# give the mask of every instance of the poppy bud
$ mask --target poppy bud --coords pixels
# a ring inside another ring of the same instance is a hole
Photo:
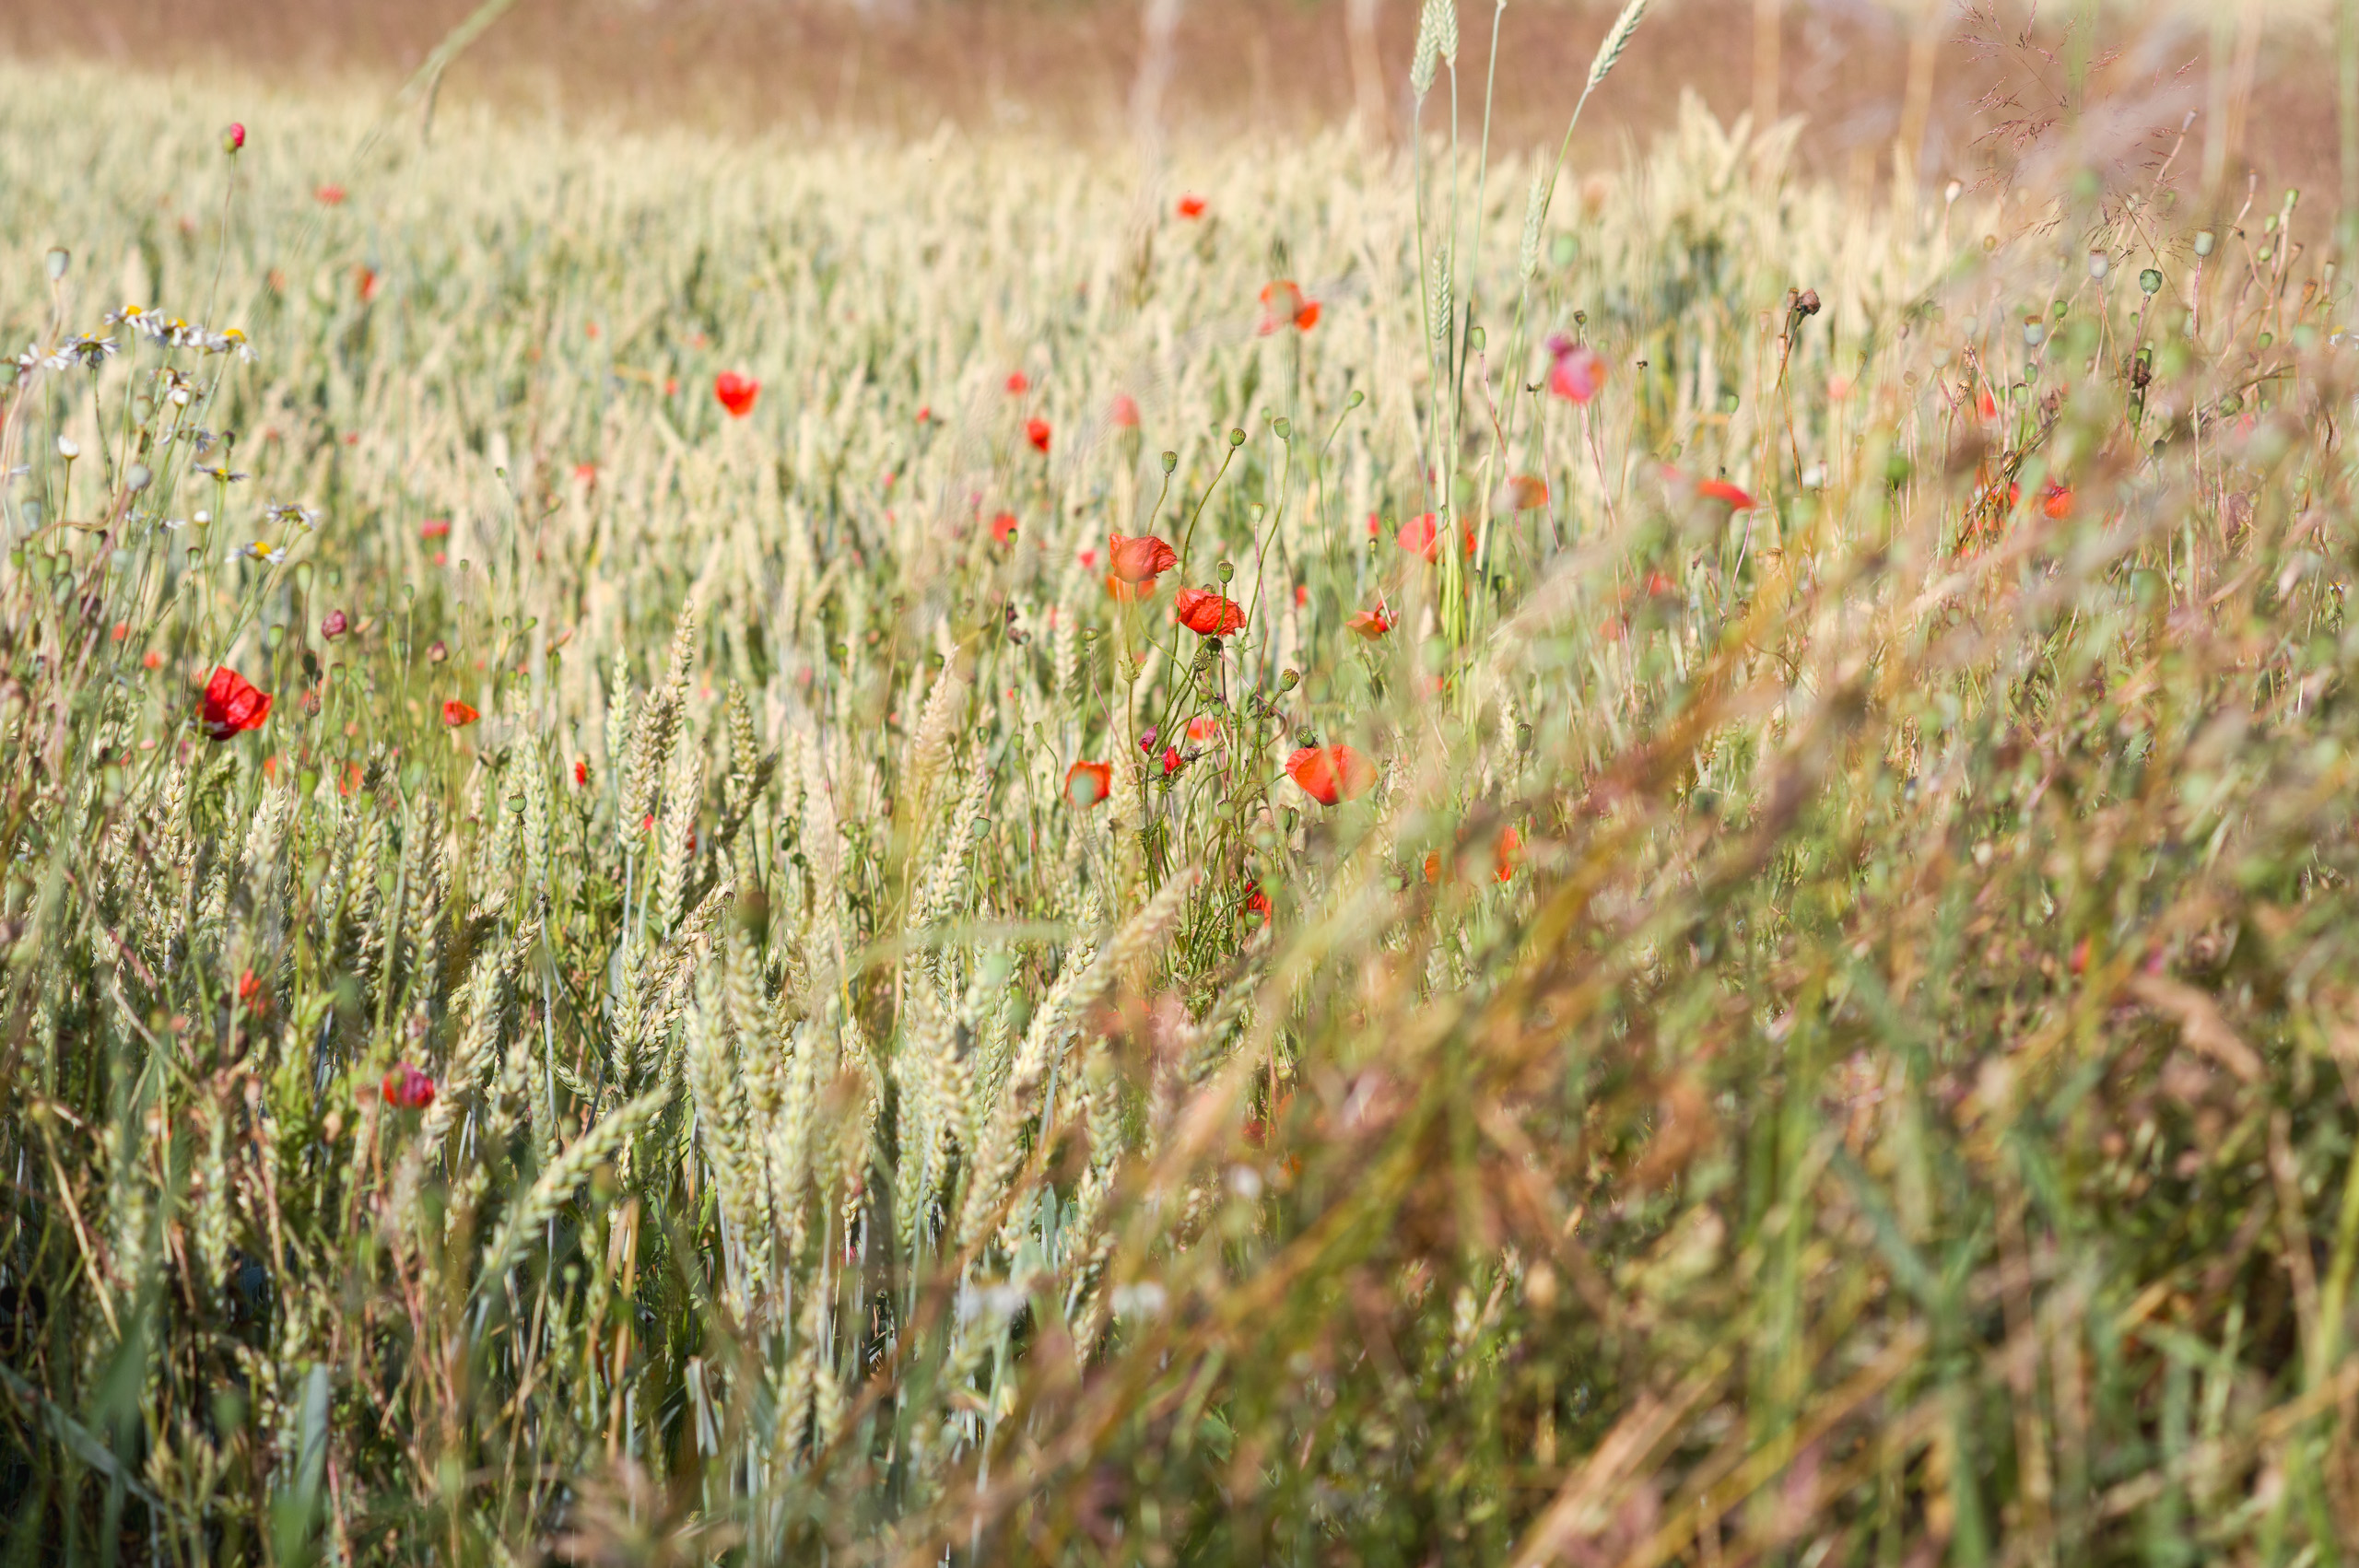
[[[1179,454],[1172,451],[1166,451],[1161,455],[1163,471],[1168,477],[1175,472]]]
[[[348,627],[348,620],[345,612],[338,608],[330,612],[323,618],[320,628],[323,638],[333,640],[345,635]]]
[[[448,647],[442,640],[438,639],[429,645],[427,653],[429,662],[438,664],[448,659]]]
[[[225,152],[234,154],[242,149],[246,139],[245,127],[240,123],[231,123],[227,128],[224,136]]]

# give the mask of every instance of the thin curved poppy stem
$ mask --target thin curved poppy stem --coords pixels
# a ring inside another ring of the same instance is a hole
[[[1187,548],[1203,510],[1223,477],[1240,443],[1232,443],[1224,456],[1223,462],[1191,515],[1180,544],[1178,552],[1183,572]]]

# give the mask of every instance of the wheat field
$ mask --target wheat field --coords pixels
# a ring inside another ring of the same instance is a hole
[[[2359,1538],[2359,913],[2353,889],[2351,348],[2330,216],[2269,191],[2216,204],[2175,167],[1992,191],[1837,190],[1790,170],[1796,135],[1682,107],[1673,132],[1611,164],[1555,170],[1555,147],[1477,146],[1481,51],[1436,0],[1416,63],[1424,135],[1394,156],[1346,138],[1098,147],[1012,135],[715,140],[515,118],[317,83],[272,88],[0,63],[0,314],[7,337],[0,770],[0,1562],[382,1563],[2338,1563]]]

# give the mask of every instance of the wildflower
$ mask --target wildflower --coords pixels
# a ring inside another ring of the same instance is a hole
[[[1028,392],[1030,385],[1028,378],[1023,370],[1019,369],[1011,372],[1006,379],[1004,384],[1006,392],[1012,395],[1021,395]]]
[[[1346,629],[1365,640],[1373,642],[1387,635],[1396,624],[1383,605],[1379,604],[1376,609],[1357,611],[1345,620]]]
[[[194,467],[193,472],[221,484],[231,484],[243,482],[251,475],[245,472],[229,470],[226,464],[207,465],[200,464]]]
[[[315,188],[314,197],[321,205],[332,206],[339,205],[346,200],[346,193],[339,183],[323,183]]]
[[[273,699],[270,694],[261,692],[232,669],[220,665],[211,673],[202,699],[201,720],[211,740],[227,741],[239,733],[258,728],[268,718]]]
[[[1183,763],[1183,757],[1176,747],[1167,746],[1161,759],[1164,771],[1167,776],[1176,772]]]
[[[930,404],[921,406],[915,416],[915,422],[921,425],[928,424],[932,418]]]
[[[221,333],[209,337],[205,345],[208,353],[234,353],[241,362],[251,364],[255,362],[256,357],[242,329],[231,328]]]
[[[1748,510],[1754,507],[1755,501],[1749,494],[1735,485],[1721,479],[1713,478],[1700,481],[1696,486],[1696,493],[1701,497],[1726,503],[1731,511]]]
[[[1215,744],[1221,740],[1218,720],[1208,716],[1200,716],[1190,720],[1186,730],[1186,737],[1191,745]]]
[[[1266,922],[1272,918],[1272,903],[1265,891],[1261,888],[1257,881],[1248,880],[1239,909],[1242,914],[1256,916]]]
[[[454,730],[467,726],[476,721],[480,716],[476,708],[459,699],[454,698],[444,701],[441,710],[442,720],[446,726]]]
[[[348,628],[348,620],[346,613],[339,608],[329,612],[322,620],[320,630],[323,638],[333,640],[345,635]]]
[[[1500,488],[1496,503],[1501,509],[1518,512],[1536,509],[1546,505],[1548,498],[1548,488],[1544,479],[1530,474],[1517,474],[1508,478]]]
[[[1111,791],[1111,764],[1101,762],[1077,761],[1070,767],[1063,785],[1063,797],[1074,806],[1086,809],[1108,798]]]
[[[356,292],[362,302],[371,302],[378,296],[380,278],[373,269],[364,265],[356,269]]]
[[[586,487],[594,487],[597,482],[598,469],[594,462],[583,462],[576,464],[572,471],[572,476],[575,482]]]
[[[420,525],[419,532],[422,539],[432,540],[447,537],[452,530],[452,521],[447,519],[434,519],[427,521]]]
[[[1004,545],[1015,540],[1018,532],[1018,520],[1012,513],[1002,511],[993,518],[991,527],[992,536],[996,543]]]
[[[713,393],[731,417],[743,418],[752,411],[760,390],[760,382],[734,371],[722,371],[715,376]]]
[[[1128,392],[1118,392],[1112,401],[1109,416],[1113,425],[1120,428],[1135,429],[1140,424],[1140,411],[1136,401]]]
[[[1180,625],[1203,637],[1219,637],[1240,630],[1246,622],[1242,608],[1220,593],[1182,587],[1175,597],[1175,615]]]
[[[241,972],[237,988],[237,995],[240,1002],[250,1013],[265,1014],[270,1011],[270,998],[263,983],[250,968]]]
[[[1646,580],[1645,591],[1649,597],[1663,598],[1673,596],[1678,591],[1678,586],[1672,579],[1659,569],[1650,571]]]
[[[1157,590],[1157,579],[1150,577],[1135,583],[1123,581],[1119,576],[1109,573],[1105,579],[1107,591],[1110,597],[1121,603],[1137,603],[1153,597]]]
[[[429,645],[427,650],[427,656],[430,663],[439,664],[446,661],[449,654],[447,644],[442,640],[438,638]]]
[[[283,563],[288,556],[285,547],[275,547],[264,541],[254,541],[232,552],[229,559],[248,558],[274,566]]]
[[[1029,444],[1044,455],[1048,452],[1051,432],[1050,423],[1042,417],[1034,416],[1027,420],[1024,427],[1026,438]]]
[[[68,363],[78,362],[87,369],[95,369],[119,351],[112,337],[101,337],[87,333],[78,335],[59,353]]]
[[[1495,847],[1495,881],[1503,883],[1510,880],[1520,859],[1521,839],[1518,829],[1511,825],[1504,829]]]
[[[1298,610],[1308,605],[1309,591],[1307,584],[1297,584],[1294,591],[1294,603]]]
[[[142,664],[144,668],[152,671],[160,667],[162,662],[162,657],[159,652],[151,649],[143,654]]]
[[[1402,525],[1396,535],[1396,542],[1403,551],[1419,556],[1429,564],[1438,562],[1439,547],[1439,532],[1436,514],[1426,513],[1412,519]],[[1474,551],[1474,538],[1472,530],[1466,530],[1462,541],[1464,554],[1471,557]]]
[[[1602,388],[1607,372],[1604,360],[1593,351],[1561,333],[1550,337],[1547,346],[1552,361],[1548,382],[1550,391],[1555,395],[1583,405],[1591,401]]]
[[[1287,775],[1306,792],[1321,804],[1329,806],[1359,798],[1377,781],[1375,765],[1346,743],[1329,746],[1309,745],[1297,748],[1288,758],[1285,766]]]
[[[2048,484],[2041,504],[2042,514],[2051,520],[2063,520],[2071,514],[2074,502],[2074,494],[2070,486],[2052,481]]]
[[[1180,196],[1177,204],[1177,215],[1183,219],[1195,220],[1202,217],[1207,208],[1206,199],[1194,193],[1187,193]]]
[[[321,514],[317,509],[299,504],[282,503],[273,501],[264,508],[264,520],[272,524],[299,526],[307,532],[315,532]]]
[[[234,154],[242,149],[246,139],[246,132],[242,123],[233,122],[228,126],[224,135],[224,146],[227,153]]]
[[[586,787],[589,780],[589,771],[586,759],[576,758],[573,767],[573,777],[577,787]]]
[[[436,1086],[430,1076],[411,1063],[403,1060],[384,1075],[380,1087],[381,1096],[387,1105],[405,1110],[422,1110],[431,1106],[436,1096]]]
[[[1320,307],[1318,301],[1307,299],[1298,286],[1290,280],[1278,280],[1264,286],[1260,295],[1262,315],[1257,331],[1260,335],[1268,335],[1289,324],[1305,333],[1310,331],[1320,320]]]
[[[1157,536],[1127,537],[1118,533],[1109,535],[1109,563],[1113,576],[1127,583],[1150,582],[1158,575],[1178,566],[1179,558],[1171,544]]]
[[[1998,413],[1998,405],[1992,391],[1987,383],[1980,388],[1978,402],[1978,412],[1981,420],[1988,422],[1996,419]]]

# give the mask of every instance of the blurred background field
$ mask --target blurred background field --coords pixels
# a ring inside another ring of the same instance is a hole
[[[2352,345],[2343,32],[2324,8],[2081,9],[2098,47],[2017,17],[1666,1],[1649,14],[1510,4],[1488,156],[1479,145],[1490,13],[1473,6],[549,7],[526,0],[423,76],[465,9],[92,5],[0,19],[0,322],[12,351],[0,430],[0,1562],[1318,1562],[2329,1564],[2359,1538],[2359,951]]]

